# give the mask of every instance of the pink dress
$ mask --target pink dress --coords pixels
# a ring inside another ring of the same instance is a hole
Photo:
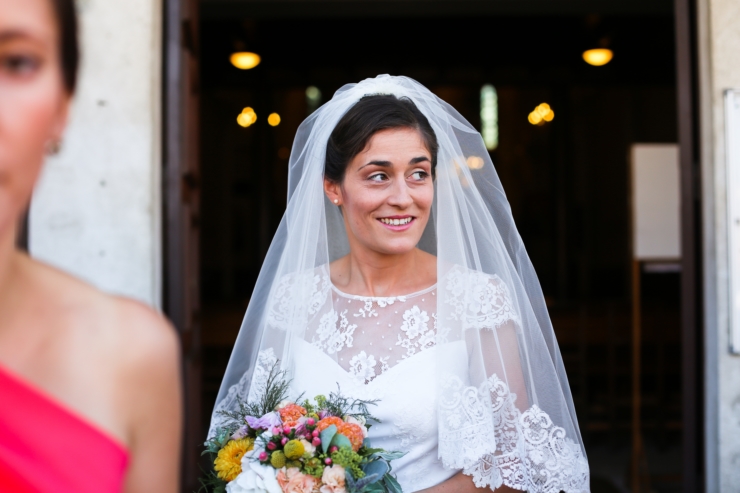
[[[0,492],[29,493],[112,493],[121,491],[129,454],[122,445],[83,419],[17,377],[0,368]]]

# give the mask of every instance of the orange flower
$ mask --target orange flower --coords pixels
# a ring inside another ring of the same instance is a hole
[[[352,423],[343,423],[338,426],[338,433],[339,433],[347,437],[350,441],[352,445],[352,449],[356,452],[360,449],[363,443],[364,437],[362,429],[359,425]]]
[[[298,419],[307,414],[306,409],[296,404],[289,404],[279,410],[279,413],[282,420],[287,426],[292,426],[291,423],[296,423]]]
[[[343,420],[337,417],[333,416],[329,416],[319,421],[316,429],[320,432],[332,425],[336,425],[338,429],[343,424],[344,424]]]

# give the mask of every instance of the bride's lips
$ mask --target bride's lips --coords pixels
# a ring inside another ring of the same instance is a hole
[[[389,216],[376,219],[386,228],[393,231],[404,231],[410,228],[415,221],[415,217],[408,215],[398,215],[394,216]]]

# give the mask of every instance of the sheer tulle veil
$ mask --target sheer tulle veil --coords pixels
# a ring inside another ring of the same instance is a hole
[[[316,270],[350,252],[340,210],[326,199],[323,188],[323,171],[327,140],[340,118],[364,95],[387,94],[410,99],[428,119],[439,143],[432,216],[418,247],[436,255],[440,295],[437,299],[437,372],[430,376],[438,381],[439,456],[445,467],[465,470],[481,486],[497,487],[502,484],[533,492],[589,492],[589,472],[566,374],[538,279],[514,223],[509,203],[479,132],[454,109],[423,86],[410,78],[383,75],[339,88],[332,99],[307,118],[298,129],[290,157],[287,208],[263,264],[217,398],[210,433],[220,424],[218,411],[235,407],[238,396],[245,400],[259,386],[264,370],[261,360],[271,354],[290,375],[293,370],[295,341],[303,338],[315,298]]]

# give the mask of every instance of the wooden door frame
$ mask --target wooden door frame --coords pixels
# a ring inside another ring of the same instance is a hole
[[[695,0],[674,0],[675,43],[676,47],[676,87],[681,199],[681,249],[682,253],[681,298],[682,420],[683,425],[682,442],[682,459],[683,491],[687,493],[704,491],[702,451],[705,441],[700,429],[704,382],[701,378],[702,336],[701,309],[703,292],[701,281],[701,198],[699,194],[700,186],[697,91],[698,56],[697,47],[697,15]]]
[[[198,489],[200,446],[205,440],[201,427],[201,373],[199,311],[199,272],[198,255],[199,247],[197,233],[199,212],[198,161],[198,89],[197,72],[198,50],[198,0],[164,0],[164,67],[163,88],[164,94],[163,123],[163,194],[164,310],[176,328],[181,337],[184,401],[184,436],[182,454],[181,491],[192,492]]]

